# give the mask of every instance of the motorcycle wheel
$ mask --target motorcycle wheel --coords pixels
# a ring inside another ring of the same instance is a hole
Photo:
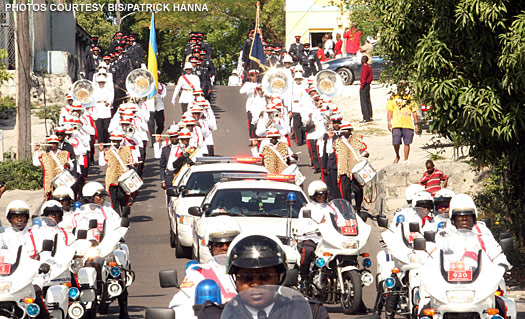
[[[345,291],[341,294],[340,301],[344,314],[350,315],[356,313],[360,306],[361,301],[362,297],[362,289],[361,280],[359,275],[357,271],[349,271],[342,274],[343,284]]]

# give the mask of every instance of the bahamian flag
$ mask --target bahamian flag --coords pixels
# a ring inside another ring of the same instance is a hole
[[[155,86],[151,93],[148,95],[148,99],[152,99],[157,95],[158,91],[158,72],[157,65],[158,51],[156,39],[155,24],[154,17],[154,13],[152,13],[150,29],[149,43],[148,56],[148,62],[147,69],[152,73],[155,80]]]
[[[262,43],[262,39],[259,33],[260,28],[259,19],[259,2],[257,2],[256,20],[255,27],[255,32],[253,40],[251,46],[250,50],[249,59],[256,62],[264,72],[265,68],[266,70],[265,63],[265,59],[264,48]]]

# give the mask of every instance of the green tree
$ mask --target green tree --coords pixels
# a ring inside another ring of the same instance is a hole
[[[80,11],[76,13],[76,17],[77,23],[81,26],[92,36],[99,36],[99,44],[102,46],[103,50],[107,50],[112,42],[113,36],[118,29],[116,24],[114,22],[114,13],[106,11]],[[91,3],[95,2],[101,4],[105,4],[108,2],[104,0],[98,0],[94,1],[88,0],[76,1],[79,3]]]
[[[0,85],[1,85],[6,82],[13,78],[13,74],[7,71],[7,68],[5,62],[4,64],[4,59],[8,56],[8,52],[4,49],[0,49]]]
[[[499,191],[500,197],[493,200],[500,200],[502,218],[517,234],[522,245],[525,244],[525,158],[524,146],[525,140],[525,109],[523,103],[525,96],[525,17],[525,2],[507,0],[375,0],[370,2],[371,13],[380,22],[382,53],[390,62],[389,74],[391,84],[406,81],[416,97],[432,106],[433,130],[450,139],[457,145],[468,145],[470,154],[477,164],[496,167],[504,180]]]
[[[380,25],[379,21],[375,15],[371,10],[371,2],[363,0],[361,1],[354,1],[336,1],[338,2],[333,1],[329,4],[333,5],[337,5],[341,11],[347,13],[349,19],[362,34],[361,39],[361,43],[364,44],[367,37],[370,36],[376,38],[377,34],[380,30]]]
[[[264,38],[270,43],[279,43],[284,44],[285,32],[285,28],[286,24],[285,21],[284,0],[261,0],[260,16],[263,33]]]

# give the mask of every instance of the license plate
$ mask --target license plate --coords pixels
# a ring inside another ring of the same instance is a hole
[[[472,281],[472,271],[470,270],[452,270],[448,271],[448,281]]]
[[[343,235],[357,235],[357,228],[352,226],[344,226],[340,228],[342,229],[341,230]]]
[[[0,264],[0,275],[9,275],[10,273],[10,269],[11,265],[9,264]]]

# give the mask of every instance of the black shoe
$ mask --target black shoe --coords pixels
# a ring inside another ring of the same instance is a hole
[[[361,120],[363,121],[359,121],[359,123],[364,124],[362,123],[367,123],[367,120]]]
[[[318,174],[322,172],[321,171],[320,169],[315,169],[314,172],[314,174]]]

